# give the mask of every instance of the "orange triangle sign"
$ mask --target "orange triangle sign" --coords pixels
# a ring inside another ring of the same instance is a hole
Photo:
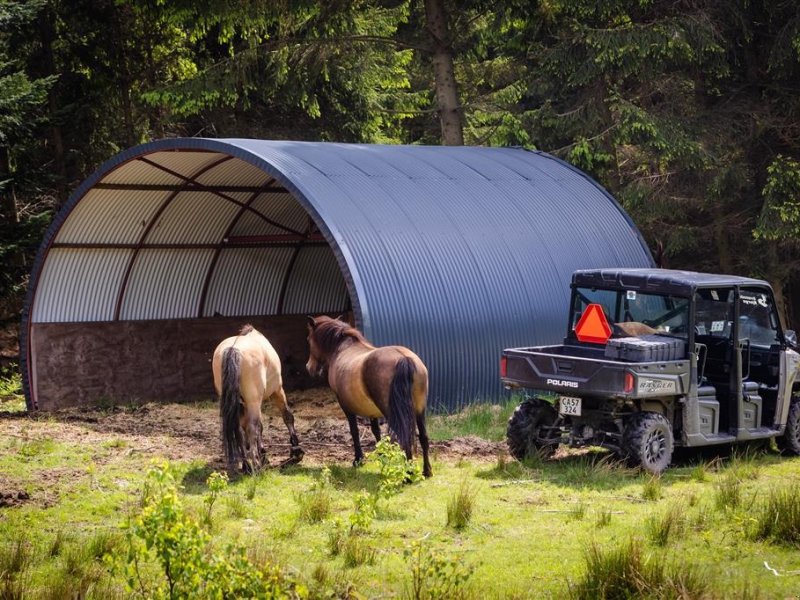
[[[597,304],[589,304],[579,320],[575,328],[575,333],[579,341],[601,344],[606,344],[611,334],[611,329],[604,313],[601,305]]]

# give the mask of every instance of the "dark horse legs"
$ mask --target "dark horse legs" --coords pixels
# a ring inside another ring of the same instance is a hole
[[[419,434],[419,439],[423,455],[423,474],[426,478],[431,477],[432,472],[429,460],[429,440],[427,435],[425,419],[425,413],[423,412],[416,416],[417,426]]]
[[[364,454],[361,445],[359,431],[355,414],[346,413],[351,435],[353,440],[355,456],[353,463],[353,466],[358,466],[362,464],[364,459]]]
[[[371,430],[375,438],[376,442],[379,442],[381,438],[381,432],[379,422],[377,418],[370,419],[370,424]]]

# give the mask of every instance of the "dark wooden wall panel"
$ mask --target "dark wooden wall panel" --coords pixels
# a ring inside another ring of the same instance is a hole
[[[68,406],[104,403],[138,403],[154,401],[178,401],[214,398],[211,360],[214,348],[223,339],[238,332],[243,323],[251,323],[269,339],[282,359],[284,386],[288,390],[310,387],[313,383],[305,371],[307,356],[305,316],[260,317],[245,318],[215,318],[180,320],[34,324],[32,328],[31,337],[36,397],[39,409],[51,410]]]

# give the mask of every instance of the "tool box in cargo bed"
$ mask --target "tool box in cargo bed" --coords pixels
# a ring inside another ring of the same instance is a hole
[[[621,360],[631,362],[650,362],[679,360],[685,358],[686,353],[684,340],[679,338],[654,334],[650,334],[637,337],[613,338],[608,340],[605,350],[605,357],[616,360]]]

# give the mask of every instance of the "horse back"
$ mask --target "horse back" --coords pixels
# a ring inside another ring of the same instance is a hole
[[[400,346],[378,347],[365,357],[362,373],[365,385],[370,395],[376,402],[384,413],[388,404],[391,385],[397,371],[400,361],[407,359],[411,362],[413,372],[411,389],[413,406],[416,413],[424,412],[427,398],[428,382],[428,375],[427,368],[419,357],[408,348]]]
[[[243,394],[251,394],[267,397],[282,387],[282,379],[280,358],[275,350],[266,337],[256,330],[252,329],[244,335],[232,336],[222,341],[215,350],[212,362],[212,369],[218,394],[220,389],[218,382],[221,378],[221,366],[222,356],[225,350],[232,347],[240,354],[241,385]]]

